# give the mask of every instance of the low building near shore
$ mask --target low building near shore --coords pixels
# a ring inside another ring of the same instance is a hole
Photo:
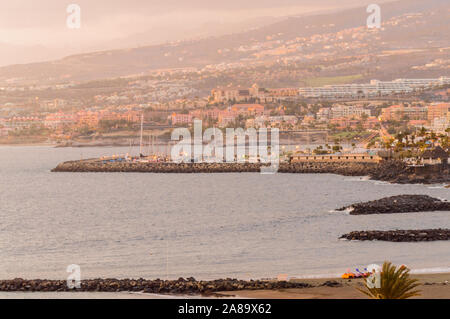
[[[291,162],[350,162],[379,163],[384,159],[376,154],[364,153],[343,153],[341,154],[322,154],[324,155],[307,154],[295,155],[291,158]]]
[[[448,165],[449,153],[439,146],[431,150],[426,150],[421,154],[422,162],[425,164],[433,165],[438,164],[443,164],[441,165],[446,166]]]

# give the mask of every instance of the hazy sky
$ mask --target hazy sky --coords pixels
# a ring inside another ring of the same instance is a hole
[[[30,0],[2,0],[0,4],[0,65],[44,60],[79,52],[114,48],[163,42],[167,40],[184,39],[202,35],[203,29],[208,29],[205,34],[223,33],[236,30],[239,26],[246,27],[257,21],[261,24],[261,17],[278,17],[290,15],[296,15],[313,11],[332,9],[367,4],[371,1],[357,0],[190,0]],[[68,14],[65,9],[73,2],[81,7],[81,29],[69,29],[66,25]]]

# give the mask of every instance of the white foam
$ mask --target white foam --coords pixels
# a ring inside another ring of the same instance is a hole
[[[341,273],[325,273],[317,274],[305,275],[289,276],[290,279],[318,279],[337,278],[341,278],[343,272]],[[413,274],[433,274],[450,273],[450,267],[435,267],[431,268],[427,268],[411,269],[410,273]]]
[[[293,276],[289,278],[291,279],[315,279],[334,278],[341,278],[342,274],[343,273],[322,273],[324,274],[319,274],[305,275]]]
[[[450,267],[435,267],[433,268],[429,268],[413,269],[409,272],[412,274],[433,274],[446,273],[450,273]]]
[[[343,180],[345,181],[349,181],[351,182],[356,181],[363,182],[368,181],[370,180],[370,176],[362,176],[360,177],[347,178]]]

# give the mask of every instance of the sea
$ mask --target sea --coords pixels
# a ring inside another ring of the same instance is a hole
[[[450,212],[429,212],[402,214],[354,216],[336,209],[353,203],[378,199],[388,196],[404,194],[424,194],[450,201],[450,190],[441,185],[400,185],[370,180],[366,177],[348,177],[331,174],[279,174],[239,173],[193,174],[114,173],[52,173],[51,169],[61,162],[131,152],[128,148],[103,147],[81,148],[56,148],[49,146],[0,146],[0,279],[67,279],[70,264],[79,267],[81,279],[104,278],[117,278],[176,279],[180,277],[192,277],[205,280],[224,278],[253,279],[275,278],[281,274],[290,278],[338,277],[349,269],[362,269],[370,264],[380,264],[386,261],[406,265],[417,273],[450,272],[450,241],[403,243],[372,241],[348,241],[338,239],[342,234],[357,230],[377,230],[450,228]]]

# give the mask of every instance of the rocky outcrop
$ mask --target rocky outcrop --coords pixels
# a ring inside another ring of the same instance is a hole
[[[153,293],[164,294],[207,294],[222,291],[255,290],[270,290],[292,288],[306,288],[312,286],[308,284],[299,282],[250,280],[246,281],[234,279],[222,279],[211,281],[198,281],[191,277],[186,279],[182,278],[167,281],[158,279],[154,280],[138,279],[101,279],[83,280],[80,287],[75,291],[94,292],[119,292],[123,291]],[[0,291],[42,291],[46,292],[55,291],[69,291],[74,290],[68,288],[66,281],[62,280],[26,280],[19,278],[11,280],[0,280]]]
[[[353,205],[340,208],[339,211],[350,210],[351,215],[381,214],[402,213],[420,212],[439,211],[450,211],[450,202],[444,201],[425,195],[401,195],[397,196],[388,197],[377,200],[361,203],[353,204]]]
[[[370,241],[375,240],[397,242],[412,242],[431,241],[446,240],[450,240],[450,229],[427,229],[423,230],[404,230],[382,231],[356,231],[345,234],[340,237],[340,239],[355,240],[365,241],[370,240]]]
[[[369,174],[370,178],[374,180],[385,181],[393,183],[406,184],[437,184],[450,182],[450,171],[448,167],[443,167],[441,164],[415,167],[409,166],[402,161],[392,160],[388,161],[384,161],[378,164]]]

